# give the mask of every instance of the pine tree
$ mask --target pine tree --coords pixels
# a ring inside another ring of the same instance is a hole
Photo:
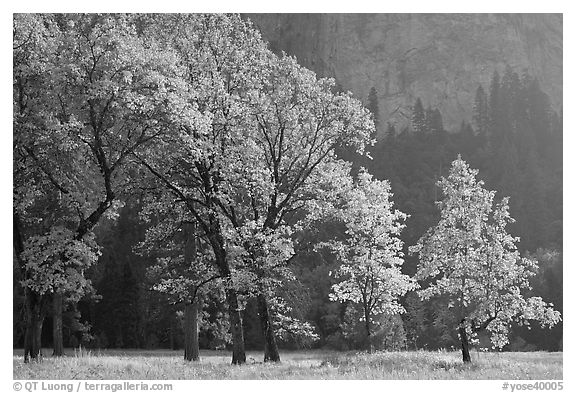
[[[495,145],[496,147],[500,142],[501,134],[503,133],[502,128],[502,116],[500,82],[500,77],[497,71],[495,71],[492,77],[489,92],[490,92],[489,99],[489,105],[488,109],[489,113],[489,126],[487,130],[487,146],[490,153],[492,153]]]
[[[436,109],[431,109],[426,113],[428,128],[427,126],[427,131],[436,136],[438,136],[445,132],[444,128],[443,123],[442,115],[439,109],[435,108]]]
[[[379,126],[379,108],[377,92],[375,88],[376,87],[372,87],[369,92],[368,99],[367,107],[370,111],[372,113],[376,132],[378,132]]]
[[[421,99],[418,97],[412,110],[412,129],[416,132],[423,132],[426,128],[426,117],[423,105]]]
[[[476,133],[481,136],[486,136],[489,125],[489,115],[488,98],[482,86],[481,85],[477,88],[476,92],[473,110],[474,111],[473,118],[474,124],[476,128]]]

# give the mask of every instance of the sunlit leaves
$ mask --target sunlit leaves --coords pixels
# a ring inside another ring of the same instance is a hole
[[[389,182],[375,180],[366,172],[361,170],[353,188],[345,196],[345,205],[335,214],[346,226],[345,240],[331,241],[329,245],[342,263],[334,276],[341,281],[332,286],[331,300],[344,302],[349,301],[362,305],[364,312],[363,318],[370,318],[381,313],[394,314],[405,312],[398,299],[416,286],[413,280],[401,272],[401,265],[403,264],[402,243],[399,237],[406,214],[393,209]]]
[[[273,323],[275,330],[281,340],[293,340],[298,341],[301,345],[306,346],[319,339],[319,336],[312,325],[306,321],[302,321],[292,316],[292,308],[286,304],[285,300],[279,297],[270,298],[270,304],[271,308],[274,312],[274,319]]]
[[[135,16],[125,15],[70,14],[66,15],[34,14],[14,15],[14,81],[13,88],[14,118],[14,206],[28,238],[24,258],[27,262],[23,267],[28,278],[23,284],[41,293],[63,289],[76,298],[82,291],[70,283],[81,282],[84,269],[94,262],[90,233],[102,217],[115,218],[122,203],[118,198],[130,194],[135,168],[132,155],[158,135],[177,111],[181,112],[186,103],[180,100],[182,85],[174,52],[160,45],[151,37],[138,36],[135,25]],[[49,250],[38,247],[39,241],[50,245]],[[55,236],[57,230],[68,231],[66,236]],[[74,263],[80,259],[80,252],[85,252],[83,263]]]
[[[175,51],[183,71],[180,78],[186,86],[183,98],[188,106],[172,121],[175,126],[166,130],[142,157],[155,177],[155,183],[163,188],[197,220],[206,237],[221,237],[216,246],[225,249],[235,285],[248,293],[275,287],[292,276],[287,263],[294,254],[293,235],[303,224],[294,218],[296,214],[314,216],[313,201],[319,184],[329,193],[340,186],[337,174],[346,173],[346,166],[336,159],[334,149],[340,146],[354,146],[360,153],[370,142],[374,127],[367,110],[349,94],[331,92],[334,82],[328,79],[318,79],[314,73],[298,65],[294,58],[272,54],[253,27],[235,15],[166,15],[155,17],[146,29]]]
[[[448,177],[438,181],[445,197],[438,204],[441,211],[440,222],[425,234],[411,250],[419,254],[419,263],[416,278],[427,283],[426,287],[419,291],[421,298],[426,299],[441,295],[448,295],[459,319],[465,319],[470,335],[486,328],[490,332],[493,346],[500,348],[508,343],[508,336],[511,322],[526,324],[531,320],[537,321],[543,326],[552,326],[561,320],[560,314],[540,298],[525,298],[523,292],[530,289],[529,278],[534,275],[538,267],[536,261],[521,257],[516,247],[518,240],[506,231],[506,225],[514,221],[509,212],[507,197],[495,203],[495,192],[484,189],[482,181],[475,179],[479,171],[471,169],[460,157],[453,163]]]
[[[93,265],[97,260],[100,254],[99,249],[93,239],[93,235],[87,236],[82,242],[73,238],[74,232],[62,227],[52,227],[47,234],[33,236],[29,238],[25,245],[25,250],[21,256],[25,264],[25,268],[28,272],[27,278],[21,284],[32,289],[37,293],[42,294],[57,292],[71,294],[71,298],[77,300],[85,293],[92,290],[90,281],[84,278],[83,271]]]
[[[255,28],[237,15],[127,15],[16,15],[14,25],[14,53],[15,205],[27,225],[43,222],[26,244],[29,249],[25,257],[31,279],[25,282],[31,287],[40,285],[36,280],[51,282],[52,288],[38,288],[39,292],[57,288],[62,279],[41,278],[69,263],[82,259],[70,247],[86,254],[76,273],[80,273],[94,261],[89,247],[78,248],[103,216],[114,220],[124,198],[138,194],[145,204],[142,216],[150,225],[140,251],[157,253],[159,263],[149,271],[156,283],[155,289],[169,295],[175,301],[189,301],[189,294],[217,271],[223,275],[220,288],[233,288],[248,296],[265,293],[273,299],[280,284],[293,278],[288,262],[294,257],[299,229],[342,205],[337,199],[348,192],[350,166],[335,158],[335,148],[349,146],[361,153],[371,144],[374,126],[368,111],[349,93],[333,93],[334,80],[319,78],[287,55],[278,56],[269,50]],[[182,249],[190,235],[183,234],[182,225],[197,224],[197,258],[188,258]],[[57,207],[58,217],[47,216],[40,208],[48,201]],[[68,231],[66,236],[57,236],[51,231],[58,227]],[[392,266],[386,281],[399,286],[393,274]],[[351,231],[360,231],[359,223],[350,221]],[[392,225],[389,230],[394,237],[400,228]],[[52,245],[48,251],[37,245],[42,242]],[[396,265],[392,256],[386,255],[391,265]],[[401,247],[392,240],[389,247]]]

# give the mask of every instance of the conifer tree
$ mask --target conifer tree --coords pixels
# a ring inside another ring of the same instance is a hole
[[[412,129],[416,132],[423,132],[426,128],[426,116],[424,108],[421,99],[418,97],[412,110],[412,117],[411,121],[412,125]]]
[[[485,136],[487,132],[489,125],[489,117],[488,98],[485,92],[483,87],[481,85],[477,88],[476,92],[473,110],[474,111],[473,118],[474,124],[476,128],[476,133],[481,136]]]
[[[379,106],[377,92],[375,87],[372,87],[369,92],[368,99],[367,107],[370,111],[372,113],[375,127],[377,131],[379,127]]]

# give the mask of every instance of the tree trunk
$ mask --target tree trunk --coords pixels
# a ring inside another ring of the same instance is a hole
[[[372,335],[370,325],[370,315],[369,311],[365,308],[364,312],[365,322],[366,340],[367,340],[366,344],[366,348],[368,352],[369,353],[373,353],[373,348]]]
[[[244,341],[242,320],[236,290],[233,288],[226,288],[226,296],[228,307],[231,329],[233,347],[232,364],[240,365],[246,363],[246,359]]]
[[[174,332],[175,326],[174,319],[172,314],[171,312],[169,322],[170,320],[169,335],[169,343],[171,351],[176,349],[175,344],[175,336]]]
[[[90,325],[92,326],[96,326],[96,303],[93,297],[91,295],[89,303],[89,307]]]
[[[262,292],[257,297],[259,318],[264,338],[264,362],[280,362],[280,357],[278,348],[272,323],[271,315],[266,297]]]
[[[184,359],[188,361],[199,361],[198,326],[198,300],[197,293],[194,293],[190,303],[186,301],[184,313],[184,334],[185,338],[184,347]],[[196,222],[191,222],[186,224],[185,223],[184,233],[185,237],[184,254],[185,261],[189,266],[193,266],[197,259],[196,228]]]
[[[25,325],[24,348],[24,362],[28,363],[30,359],[35,360],[40,360],[42,355],[41,340],[42,327],[45,315],[44,304],[44,296],[37,293],[27,287],[24,288],[25,300]],[[14,252],[20,268],[22,277],[28,278],[28,273],[21,256],[24,250],[24,242],[19,215],[13,213],[13,242]]]
[[[184,317],[184,333],[185,337],[184,352],[184,359],[188,361],[199,361],[199,353],[198,330],[198,301],[193,301],[195,302],[185,304]]]
[[[465,326],[465,320],[462,320],[460,324],[458,329],[462,347],[462,351],[463,361],[464,363],[471,362],[471,359],[469,351],[469,344]]]
[[[35,360],[41,360],[42,355],[41,342],[42,327],[45,313],[42,296],[33,292],[27,288],[26,291],[26,327],[24,349],[24,362],[28,363],[30,359]]]
[[[25,323],[24,346],[24,362],[28,363],[30,359],[37,360],[41,357],[41,335],[44,316],[43,303],[43,296],[33,291],[29,287],[24,287],[25,305]],[[14,253],[20,269],[21,277],[28,278],[28,274],[22,256],[24,249],[24,240],[22,232],[20,219],[18,214],[13,213],[13,243]]]
[[[59,357],[63,355],[64,350],[63,341],[63,331],[62,329],[63,325],[62,321],[63,305],[63,298],[62,294],[56,292],[53,296],[53,356]]]
[[[215,255],[215,262],[218,268],[220,276],[224,280],[226,299],[228,305],[228,309],[232,339],[233,350],[232,359],[232,364],[240,365],[245,363],[246,359],[241,312],[238,301],[237,293],[233,285],[231,272],[224,246],[224,240],[218,228],[212,230],[209,239]],[[218,223],[214,224],[211,225],[218,226]]]

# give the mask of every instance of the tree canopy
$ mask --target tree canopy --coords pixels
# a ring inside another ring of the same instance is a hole
[[[499,202],[494,202],[495,192],[483,188],[483,181],[475,179],[479,171],[471,169],[460,157],[452,163],[449,176],[438,181],[438,186],[442,189],[443,197],[438,203],[441,213],[440,221],[425,234],[411,250],[419,254],[419,263],[415,278],[425,283],[424,288],[419,291],[421,298],[428,299],[435,296],[446,295],[448,299],[448,307],[453,309],[455,319],[464,323],[470,334],[486,329],[490,332],[493,346],[500,348],[508,343],[508,335],[512,322],[527,324],[532,320],[539,322],[543,326],[551,327],[560,321],[560,313],[539,297],[525,297],[523,291],[530,288],[529,278],[535,274],[537,263],[529,258],[521,257],[515,245],[520,240],[507,233],[506,226],[514,220],[509,214],[508,198],[504,198]]]

